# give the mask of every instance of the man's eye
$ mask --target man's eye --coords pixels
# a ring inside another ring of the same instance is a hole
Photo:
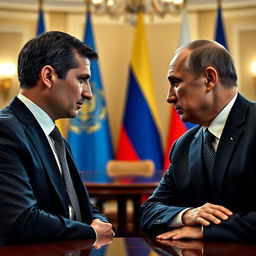
[[[176,87],[179,86],[179,85],[181,81],[182,80],[177,79],[173,79],[171,82],[172,85]]]
[[[81,86],[87,83],[89,83],[89,79],[85,78],[79,78],[78,81]]]
[[[79,78],[78,80],[80,84],[83,84],[84,83],[84,79],[83,78]]]

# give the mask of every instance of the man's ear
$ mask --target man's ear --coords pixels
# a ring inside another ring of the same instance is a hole
[[[216,69],[210,66],[208,67],[206,67],[205,72],[206,82],[206,86],[207,92],[211,90],[212,90],[213,87],[215,87],[217,79],[217,74],[218,76]]]
[[[47,65],[43,67],[41,71],[40,76],[41,80],[43,83],[47,88],[51,88],[53,84],[55,79],[54,78],[56,75],[56,73],[52,66],[48,65]]]

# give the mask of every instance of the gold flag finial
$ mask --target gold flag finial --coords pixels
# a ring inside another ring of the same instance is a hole
[[[86,12],[90,12],[90,0],[84,0],[86,8]]]
[[[221,0],[217,0],[217,6],[220,7],[221,7],[222,0],[221,2]]]
[[[43,8],[43,0],[38,0],[39,2],[39,10],[42,10]]]

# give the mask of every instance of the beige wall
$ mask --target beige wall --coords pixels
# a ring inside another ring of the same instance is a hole
[[[93,17],[95,36],[100,57],[100,67],[105,90],[107,104],[109,109],[110,123],[114,144],[116,147],[122,117],[127,85],[127,74],[133,38],[133,27],[126,23],[121,19],[117,21],[104,17]],[[146,19],[146,29],[149,47],[149,55],[151,60],[152,74],[155,87],[155,93],[160,117],[162,124],[161,134],[164,142],[166,137],[166,133],[169,114],[169,107],[166,101],[166,96],[168,85],[166,78],[169,62],[173,52],[178,45],[180,20],[179,16],[169,16],[162,20],[157,18],[153,23]],[[228,42],[230,50],[235,59],[238,68],[239,76],[239,90],[247,97],[252,100],[256,100],[256,86],[253,82],[249,69],[251,61],[256,58],[256,47],[254,47],[256,40],[256,5],[247,9],[224,9],[223,13],[225,21]],[[0,40],[1,44],[0,53],[0,62],[7,60],[16,63],[19,50],[25,42],[34,36],[37,17],[37,12],[23,10],[19,11],[11,10],[4,10],[0,8]],[[46,18],[47,30],[59,30],[67,32],[82,39],[85,18],[83,13],[54,12],[45,10]],[[205,38],[213,40],[216,14],[215,10],[189,10],[189,16],[192,39]],[[5,106],[18,91],[18,82],[15,78],[10,98],[5,101],[0,97],[0,107]]]

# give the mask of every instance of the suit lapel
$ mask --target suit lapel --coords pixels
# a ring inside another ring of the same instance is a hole
[[[189,161],[190,165],[189,168],[189,172],[191,183],[191,184],[196,195],[197,200],[199,199],[203,203],[205,202],[208,196],[208,193],[202,193],[202,191],[208,191],[208,183],[206,178],[202,161],[202,144],[203,132],[203,128],[201,127],[198,131],[194,137],[194,139],[190,145],[189,156]]]
[[[47,139],[43,131],[31,112],[27,108],[19,99],[15,98],[10,105],[19,120],[26,125],[25,132],[28,138],[31,142],[41,161],[43,167],[48,176],[51,183],[60,200],[63,209],[67,215],[69,215],[68,210],[67,204],[68,200],[67,196],[65,192],[65,187],[57,164],[51,148]]]
[[[222,135],[219,142],[218,148],[216,153],[212,181],[212,195],[213,203],[218,203],[220,199],[221,191],[222,186],[224,177],[235,149],[236,149],[240,138],[243,133],[244,127],[244,122],[245,124],[248,109],[248,105],[244,104],[242,96],[238,95],[238,97],[232,108],[228,118],[225,125]]]
[[[59,197],[63,207],[67,214],[67,216],[69,215],[67,205],[68,198],[66,197],[65,188],[62,177],[57,164],[54,156],[52,152],[52,150],[44,133],[42,132],[41,137],[38,133],[35,128],[27,127],[26,132],[28,137],[32,143],[40,158],[44,167],[44,169],[48,175],[50,181],[52,185]]]

